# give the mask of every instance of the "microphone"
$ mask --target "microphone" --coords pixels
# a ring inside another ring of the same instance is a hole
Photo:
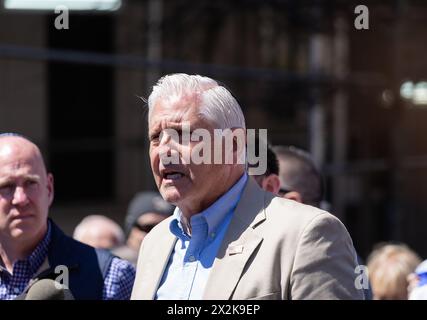
[[[41,279],[33,284],[29,289],[24,299],[25,300],[75,300],[69,289],[50,279]],[[63,288],[59,288],[60,285]]]

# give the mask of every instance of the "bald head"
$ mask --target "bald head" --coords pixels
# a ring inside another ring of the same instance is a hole
[[[124,234],[122,230],[118,224],[111,219],[105,216],[99,215],[91,215],[84,218],[76,228],[73,235],[74,239],[82,242],[97,248],[111,249],[119,246],[124,244]]]
[[[44,161],[39,148],[32,142],[26,138],[18,135],[10,134],[2,134],[0,137],[0,236],[3,243],[10,241],[14,243],[21,243],[27,246],[33,246],[37,244],[45,234],[47,227],[47,219],[49,208],[53,200],[53,176],[47,173]]]
[[[44,160],[40,150],[33,142],[23,136],[15,134],[0,134],[0,159],[6,160],[11,159],[20,158],[31,159],[34,165],[40,166],[40,169],[47,174],[47,172]]]

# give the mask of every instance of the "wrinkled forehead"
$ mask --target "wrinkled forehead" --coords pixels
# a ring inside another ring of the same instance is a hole
[[[177,122],[188,121],[199,115],[200,103],[196,99],[192,99],[187,97],[180,97],[180,98],[172,96],[171,98],[159,100],[152,108],[150,111],[149,122],[149,129],[156,125],[160,122]]]

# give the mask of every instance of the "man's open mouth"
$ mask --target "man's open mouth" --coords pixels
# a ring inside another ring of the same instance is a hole
[[[168,173],[164,175],[164,178],[170,180],[176,180],[182,178],[184,175],[182,173],[176,172],[174,173]]]
[[[183,173],[177,170],[170,168],[171,169],[166,169],[161,171],[162,178],[168,180],[177,180],[185,176]]]

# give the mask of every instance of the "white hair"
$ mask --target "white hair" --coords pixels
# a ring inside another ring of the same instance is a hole
[[[105,216],[101,215],[89,215],[82,219],[82,220],[77,226],[74,231],[73,236],[74,239],[84,242],[85,237],[95,237],[101,232],[107,233],[113,237],[117,246],[124,244],[125,238],[124,233],[121,228],[116,222],[109,218]]]
[[[231,93],[224,87],[220,85],[214,80],[205,76],[195,75],[181,74],[173,74],[162,77],[153,88],[153,90],[148,99],[149,115],[150,119],[153,108],[159,100],[179,100],[185,98],[192,98],[199,107],[199,115],[205,119],[219,126],[219,129],[236,128],[241,128],[245,129],[245,121],[243,113],[238,103]]]

